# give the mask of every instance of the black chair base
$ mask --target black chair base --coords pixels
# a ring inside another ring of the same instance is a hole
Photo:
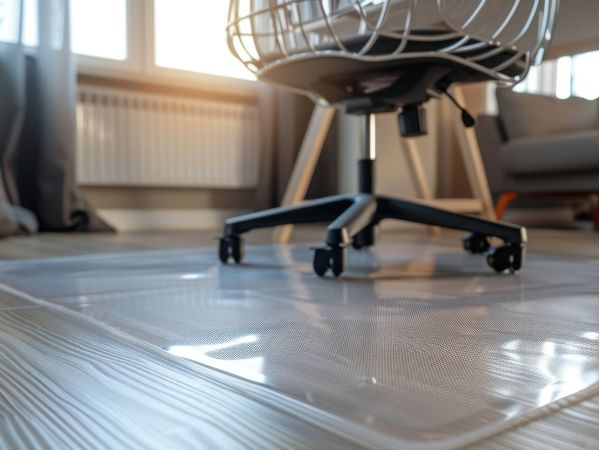
[[[275,208],[231,218],[226,221],[223,236],[220,240],[219,253],[220,260],[225,264],[231,259],[238,264],[243,258],[243,242],[241,235],[254,229],[291,224],[301,224],[329,222],[324,246],[315,250],[313,265],[316,274],[323,277],[329,270],[334,276],[338,276],[344,271],[346,250],[350,246],[359,249],[375,245],[374,229],[383,219],[395,219],[470,232],[473,233],[463,241],[464,249],[472,253],[487,253],[487,263],[497,272],[517,272],[522,266],[525,254],[526,232],[524,228],[509,224],[486,220],[472,216],[460,214],[410,201],[365,193],[358,194],[340,195],[309,201],[298,205]],[[496,237],[504,240],[504,245],[492,249],[487,238]]]

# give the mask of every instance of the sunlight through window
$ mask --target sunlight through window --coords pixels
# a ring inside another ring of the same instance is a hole
[[[571,71],[572,75],[571,87],[572,95],[578,96],[590,99],[598,98],[600,93],[600,89],[598,81],[598,77],[600,73],[600,53],[596,51],[573,56],[572,59],[572,67]]]
[[[563,99],[567,98],[571,96],[571,89],[572,67],[572,58],[568,56],[559,58],[557,61],[556,86],[556,97]]]
[[[83,55],[123,61],[127,59],[128,53],[127,0],[104,0],[100,2],[96,0],[71,0],[70,5],[71,39],[71,47],[73,52]],[[38,45],[39,36],[38,23],[38,0],[24,0],[23,5],[24,10],[23,17],[22,40],[25,45],[32,46]]]
[[[72,49],[77,54],[124,61],[128,57],[127,40],[127,0],[71,0],[71,15]]]
[[[34,46],[38,45],[38,5],[37,0],[24,0],[23,9],[24,7],[23,17],[22,40],[23,44],[30,46]]]
[[[246,79],[254,79],[253,74],[246,69],[230,52],[227,45],[225,29],[227,21],[228,2],[221,0],[155,0],[155,40],[156,44],[155,61],[158,66],[175,69]]]
[[[532,67],[526,79],[514,87],[514,91],[538,94],[553,95],[563,99],[573,96],[583,97],[591,100],[599,97],[600,89],[597,79],[600,72],[600,52],[592,51],[572,56],[566,56],[553,60],[547,61],[538,66]]]
[[[14,43],[18,42],[19,32],[19,23],[20,13],[19,2],[14,0],[0,0],[0,42],[7,42]]]

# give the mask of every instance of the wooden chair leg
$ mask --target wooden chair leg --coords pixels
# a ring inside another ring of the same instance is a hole
[[[433,195],[430,188],[425,171],[416,140],[413,138],[406,138],[401,141],[405,148],[409,169],[418,197],[423,200],[433,200]],[[441,228],[439,227],[433,226],[429,228],[432,234],[441,234]]]
[[[482,216],[490,220],[494,220],[494,209],[488,181],[476,136],[473,128],[465,128],[461,121],[456,116],[454,119],[454,128],[455,136],[458,138],[459,144],[471,189],[475,197],[481,201],[482,207]],[[457,87],[454,91],[454,95],[457,101],[461,104],[466,105],[464,94],[461,87]]]
[[[288,206],[300,203],[304,200],[314,173],[320,154],[334,117],[336,109],[332,107],[325,107],[316,105],[311,118],[289,181],[285,191],[281,206]],[[273,235],[273,242],[280,244],[288,243],[292,235],[293,229],[293,225],[286,225],[275,228]]]
[[[495,210],[496,218],[501,219],[509,205],[513,200],[517,198],[518,194],[515,192],[506,192],[501,194],[496,204]]]

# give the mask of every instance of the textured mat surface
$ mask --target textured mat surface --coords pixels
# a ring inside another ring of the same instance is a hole
[[[315,278],[311,268],[311,253],[304,248],[249,247],[246,264],[237,267],[216,265],[214,251],[191,250],[135,253],[0,264],[0,281],[17,290],[72,310],[131,337],[162,349],[167,361],[194,361],[186,368],[201,367],[204,376],[235,387],[238,396],[264,386],[291,409],[298,408],[305,416],[298,419],[317,423],[326,417],[332,440],[337,435],[364,445],[423,448],[460,446],[516,423],[569,396],[593,393],[598,381],[598,266],[596,261],[530,256],[524,271],[516,276],[492,274],[481,257],[461,254],[458,250],[405,244],[381,245],[377,252],[351,253],[347,276],[338,280]],[[30,311],[14,291],[0,302],[0,314],[17,315],[38,314],[39,306]],[[27,323],[44,322],[29,316]],[[43,324],[37,332],[47,332]]]

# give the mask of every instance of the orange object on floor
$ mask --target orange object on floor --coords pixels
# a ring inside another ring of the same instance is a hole
[[[495,211],[497,219],[501,219],[509,205],[514,199],[516,199],[518,194],[515,192],[506,192],[501,194],[496,204]]]

